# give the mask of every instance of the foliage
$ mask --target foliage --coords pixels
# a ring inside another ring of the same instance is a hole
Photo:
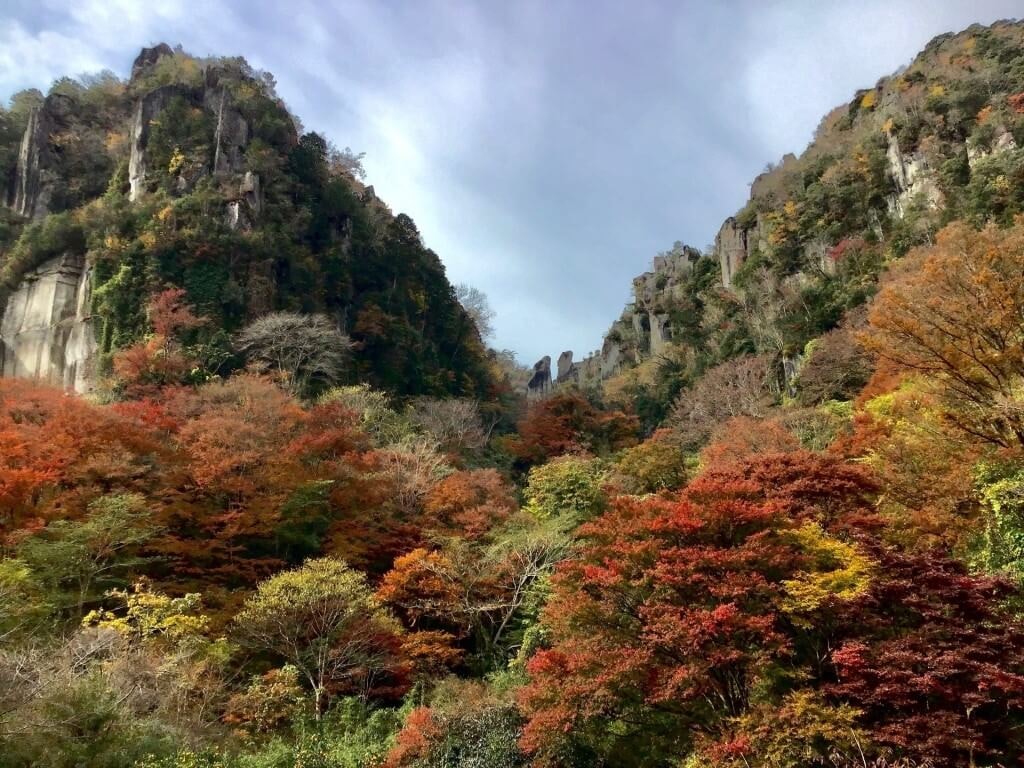
[[[395,665],[395,642],[400,629],[390,615],[379,606],[363,576],[337,559],[323,558],[309,561],[300,568],[282,572],[259,585],[256,592],[234,618],[235,632],[240,643],[254,650],[272,653],[296,667],[312,690],[315,711],[319,720],[327,706],[332,692],[340,686],[365,693],[373,689],[375,676],[385,673]]]
[[[528,664],[531,681],[520,700],[529,718],[523,737],[523,747],[561,765],[566,751],[592,750],[616,764],[656,764],[689,752],[692,729],[713,729],[717,720],[738,715],[745,709],[755,681],[767,663],[785,653],[786,642],[773,625],[771,611],[776,592],[766,574],[777,574],[793,556],[768,531],[782,522],[779,506],[730,498],[742,488],[723,488],[718,499],[699,506],[690,501],[618,501],[603,519],[582,529],[589,542],[580,559],[567,562],[558,575],[555,594],[544,616],[553,631],[553,647],[539,652]]]
[[[738,416],[727,421],[712,432],[708,445],[701,451],[700,458],[701,464],[705,466],[722,465],[742,460],[756,454],[768,454],[793,452],[799,449],[800,445],[796,437],[776,420],[756,419],[744,416]]]
[[[471,457],[481,451],[486,444],[489,434],[484,428],[478,406],[475,402],[463,399],[418,398],[411,404],[409,418],[411,423],[434,441],[442,452],[459,456]]]
[[[683,485],[689,475],[692,464],[671,429],[660,429],[639,445],[624,450],[618,457],[613,466],[614,480],[628,492],[635,493],[650,493],[677,489]]]
[[[521,718],[513,703],[482,684],[474,682],[447,681],[435,695],[432,706],[411,710],[385,765],[389,768],[438,768],[455,765],[471,768],[517,768],[528,764],[517,745],[521,730]]]
[[[491,338],[494,334],[494,324],[495,312],[491,308],[485,294],[479,289],[464,283],[460,283],[455,288],[456,296],[459,302],[467,312],[474,323],[481,339],[486,340]]]
[[[509,449],[524,467],[541,463],[562,454],[583,451],[603,455],[635,444],[639,425],[636,418],[620,411],[605,411],[592,404],[579,392],[568,390],[533,403],[518,425],[518,434],[508,442]]]
[[[656,276],[635,310],[667,318],[668,335],[655,355],[625,315],[609,333],[623,354],[615,376],[585,391],[561,384],[546,398],[526,403],[524,374],[511,353],[484,350],[493,316],[480,292],[452,285],[409,216],[394,216],[363,182],[362,156],[301,129],[275,94],[273,78],[238,59],[200,59],[159,47],[126,84],[109,74],[56,81],[48,95],[24,91],[0,112],[0,180],[7,189],[31,109],[54,127],[38,155],[53,212],[34,222],[0,212],[0,304],[28,272],[53,257],[87,258],[102,380],[94,398],[0,378],[0,752],[4,766],[211,768],[415,766],[851,766],[1011,765],[1024,756],[1024,628],[1021,624],[1020,296],[1024,58],[1024,26],[1002,22],[936,38],[912,64],[827,116],[806,152],[769,168],[751,184],[751,199],[730,224],[747,257],[724,289],[718,259],[676,246],[687,268]],[[128,201],[128,121],[141,97],[161,105],[148,126],[143,189]],[[245,131],[244,147],[217,141],[228,122]],[[900,157],[916,194],[894,187]]]
[[[770,401],[771,369],[770,361],[763,357],[747,357],[723,363],[707,371],[692,388],[681,393],[668,422],[677,431],[684,446],[691,448],[697,447],[706,441],[715,427],[734,416],[762,417]]]
[[[146,561],[130,554],[156,534],[158,529],[153,523],[151,511],[146,508],[144,499],[139,494],[120,494],[100,497],[89,504],[87,517],[81,521],[57,520],[24,539],[18,547],[19,555],[32,569],[37,579],[59,594],[70,587],[70,599],[79,617],[94,590],[102,584],[116,578],[116,574],[141,565]]]
[[[606,464],[599,459],[575,456],[561,456],[530,470],[525,491],[525,511],[538,518],[556,520],[565,527],[571,528],[596,516],[602,511],[606,498],[604,486],[608,478]]]
[[[1024,419],[1020,403],[1024,354],[1024,336],[1019,319],[1024,308],[1024,278],[1019,267],[1024,254],[1024,224],[1003,231],[990,227],[978,233],[959,223],[940,232],[935,247],[921,250],[904,260],[871,309],[871,329],[864,342],[881,356],[937,381],[945,405],[944,416],[966,433],[1000,446],[1024,444]]]
[[[962,565],[934,555],[909,556],[877,548],[871,554],[885,578],[876,581],[863,599],[841,606],[838,616],[847,636],[837,644],[832,658],[836,668],[836,682],[826,687],[830,695],[844,700],[863,712],[860,722],[869,729],[873,741],[919,760],[929,759],[938,764],[954,764],[982,760],[1001,760],[1024,750],[1019,733],[1019,714],[1024,685],[1019,648],[1024,647],[1024,638],[1019,621],[1004,614],[1003,602],[1010,593],[1009,585],[994,580],[968,576]]]
[[[414,434],[414,429],[406,417],[393,407],[392,401],[387,393],[372,389],[369,385],[363,384],[332,388],[321,397],[322,402],[335,402],[356,413],[359,417],[362,429],[370,435],[378,447],[401,443]]]
[[[730,742],[708,748],[706,757],[721,765],[736,766],[760,765],[781,768],[805,768],[809,766],[864,765],[865,753],[872,751],[868,734],[856,725],[859,711],[848,705],[833,706],[821,695],[812,691],[801,690],[790,693],[778,704],[753,709],[738,718]]]
[[[1005,461],[997,462],[981,462],[976,470],[978,494],[986,513],[980,544],[975,555],[977,562],[988,572],[1002,572],[1018,580],[1024,578],[1024,472],[1017,462]]]
[[[872,360],[862,349],[855,335],[857,328],[863,324],[849,317],[843,325],[814,341],[800,370],[797,382],[800,402],[809,405],[828,401],[850,399],[862,389],[870,377],[872,370]]]

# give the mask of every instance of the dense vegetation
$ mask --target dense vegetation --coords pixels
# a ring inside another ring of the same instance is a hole
[[[1024,226],[1018,149],[1004,147],[947,176],[941,153],[965,154],[990,124],[1018,132],[1024,119],[1022,26],[1000,25],[938,39],[914,64],[831,117],[808,154],[755,184],[766,240],[726,291],[703,258],[673,308],[685,329],[665,354],[588,391],[565,387],[529,404],[516,394],[514,367],[493,354],[484,389],[455,383],[426,342],[447,319],[365,297],[391,318],[371,340],[364,325],[338,326],[329,296],[345,280],[356,298],[392,285],[426,285],[431,262],[406,221],[360,201],[353,172],[330,171],[330,151],[314,138],[298,140],[287,156],[321,180],[282,170],[279,232],[304,233],[294,242],[263,229],[229,230],[204,213],[204,180],[191,193],[158,188],[131,204],[115,182],[100,199],[29,226],[13,217],[4,266],[77,241],[103,264],[96,293],[112,338],[102,397],[82,398],[24,381],[0,379],[0,760],[4,765],[130,768],[669,766],[1009,766],[1024,761]],[[306,274],[322,295],[285,280],[264,312],[232,309],[201,287],[204,264],[235,268],[270,243],[287,243],[290,275]],[[906,146],[932,144],[943,199],[892,209],[877,119]],[[314,222],[342,200],[351,233],[380,213],[364,245],[389,259],[330,272],[333,251],[334,224]],[[814,271],[803,247],[825,237],[836,269]],[[883,113],[906,107],[906,124]],[[3,120],[22,120],[17,102]]]
[[[347,382],[364,381],[400,394],[492,396],[486,354],[473,322],[459,304],[438,257],[424,245],[411,217],[393,214],[360,182],[359,156],[333,148],[316,133],[298,134],[294,119],[274,93],[271,76],[252,71],[242,59],[198,60],[179,51],[161,58],[124,83],[111,74],[56,82],[44,99],[38,92],[19,93],[0,114],[0,181],[12,186],[19,144],[32,107],[41,105],[54,130],[44,151],[49,160],[50,215],[31,223],[0,216],[0,305],[24,273],[49,258],[67,252],[87,254],[93,266],[93,309],[102,353],[101,372],[108,372],[113,353],[134,343],[153,330],[146,317],[146,296],[171,286],[185,289],[187,302],[210,321],[190,334],[188,342],[201,353],[195,376],[203,378],[228,372],[244,361],[232,357],[226,336],[269,311],[323,313],[353,340],[355,351]],[[136,100],[166,95],[164,108],[149,122],[144,156],[146,194],[133,204],[128,203],[130,125]],[[233,167],[219,170],[216,105],[226,97],[246,128]],[[238,204],[240,178],[247,172],[258,178],[258,205],[244,209],[240,225],[225,213]]]
[[[908,67],[864,90],[823,118],[810,145],[798,159],[790,155],[754,180],[749,201],[733,218],[747,241],[748,256],[732,278],[733,290],[724,291],[714,253],[696,262],[688,281],[657,301],[653,309],[671,319],[673,345],[604,385],[605,393],[621,403],[634,403],[647,428],[653,428],[668,415],[680,391],[696,384],[709,368],[731,359],[752,354],[767,355],[781,380],[784,360],[796,363],[809,357],[820,338],[873,296],[882,270],[916,246],[933,244],[938,230],[952,221],[966,221],[979,228],[990,220],[1006,227],[1024,211],[1024,37],[1020,24],[1000,23],[936,37]],[[632,328],[617,323],[612,334],[630,337]],[[643,348],[643,341],[626,337],[628,343]]]

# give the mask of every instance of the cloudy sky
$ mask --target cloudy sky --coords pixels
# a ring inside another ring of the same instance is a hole
[[[365,152],[369,181],[394,210],[411,215],[455,282],[468,282],[487,292],[498,315],[495,345],[515,350],[524,363],[571,348],[579,356],[598,347],[603,333],[628,299],[631,279],[677,239],[702,248],[711,242],[722,220],[744,204],[751,178],[786,152],[802,150],[824,112],[904,64],[937,33],[1022,14],[1020,0],[684,1],[631,0],[465,0],[290,0],[286,2],[170,0],[0,0],[0,99],[26,87],[45,88],[56,76],[108,69],[125,76],[139,47],[165,40],[196,54],[244,55],[253,66],[275,73],[281,94],[308,129],[323,132],[337,144]]]

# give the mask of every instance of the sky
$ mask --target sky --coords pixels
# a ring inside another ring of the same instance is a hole
[[[745,204],[752,178],[785,153],[803,150],[824,113],[908,62],[936,34],[1024,14],[1020,0],[689,1],[685,0],[406,0],[289,0],[285,2],[189,0],[0,0],[0,100],[26,87],[46,88],[56,77],[108,69],[126,77],[139,48],[164,41],[198,55],[239,55],[276,76],[279,93],[307,128],[365,155],[367,180],[394,211],[414,218],[427,244],[439,254],[452,281],[469,283],[486,292],[497,315],[494,347],[514,350],[523,364],[573,349],[577,359],[600,346],[603,334],[629,299],[632,277],[649,269],[652,258],[678,240],[702,249],[710,244],[723,220]]]

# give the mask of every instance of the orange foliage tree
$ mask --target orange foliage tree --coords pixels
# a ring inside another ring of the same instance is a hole
[[[162,449],[143,427],[115,411],[94,405],[59,389],[11,379],[0,379],[0,532],[8,533],[33,520],[76,516],[84,513],[90,501],[103,494],[122,491],[137,492],[147,490],[152,457]]]
[[[470,539],[480,538],[509,518],[516,508],[514,492],[495,469],[482,469],[461,471],[444,478],[426,495],[424,527],[442,533],[453,535],[457,534]]]
[[[741,460],[756,454],[796,452],[800,447],[800,443],[794,435],[777,421],[740,416],[732,418],[714,430],[710,442],[701,453],[701,463],[706,466],[721,465]]]
[[[153,295],[147,306],[147,317],[154,331],[148,338],[116,353],[113,363],[114,371],[129,395],[135,397],[146,394],[153,394],[162,386],[184,381],[195,363],[186,354],[179,340],[180,335],[205,324],[208,320],[196,316],[189,305],[184,300],[186,292],[183,288],[169,288]]]
[[[583,451],[598,455],[634,445],[639,431],[639,422],[636,417],[616,410],[608,411],[598,408],[577,391],[558,392],[533,404],[518,425],[518,434],[508,442],[509,449],[524,468],[566,453]]]
[[[233,583],[250,583],[283,564],[278,552],[274,552],[273,535],[280,521],[281,508],[288,497],[310,478],[301,461],[301,453],[289,448],[301,435],[306,413],[272,382],[244,375],[179,393],[167,406],[180,425],[172,438],[180,459],[168,481],[167,532],[161,543],[162,554],[172,557],[180,572],[206,579],[221,579]]]
[[[963,431],[983,441],[1005,447],[1024,444],[1024,269],[1024,222],[1003,231],[992,226],[978,232],[959,222],[939,232],[935,246],[916,250],[901,261],[874,302],[870,314],[871,330],[863,336],[865,345],[886,360],[923,375],[936,384],[945,406],[945,417]]]

